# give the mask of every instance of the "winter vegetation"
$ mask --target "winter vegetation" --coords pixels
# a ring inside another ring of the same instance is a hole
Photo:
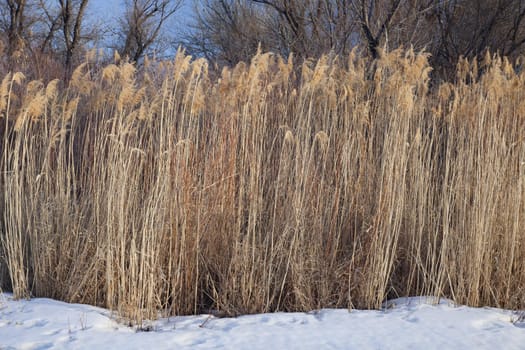
[[[2,220],[0,282],[18,298],[41,296],[108,307],[137,322],[157,317],[159,311],[170,315],[193,314],[212,310],[229,315],[278,311],[305,311],[327,307],[350,308],[379,308],[386,299],[410,295],[445,296],[465,305],[524,308],[525,133],[525,78],[508,59],[487,55],[481,62],[461,60],[455,81],[430,88],[427,55],[396,49],[371,62],[354,55],[346,59],[325,57],[298,65],[268,52],[257,54],[250,63],[223,69],[219,76],[210,73],[205,59],[194,60],[180,51],[172,61],[146,61],[141,69],[125,61],[99,67],[93,57],[74,70],[70,82],[26,81],[21,73],[4,75],[1,85],[1,202]]]
[[[408,296],[446,298],[471,307],[488,306],[517,310],[525,308],[525,55],[525,1],[285,0],[205,0],[196,2],[193,26],[181,40],[169,39],[164,26],[183,4],[176,0],[130,0],[123,3],[124,12],[118,23],[90,27],[88,0],[0,0],[0,222],[0,289],[17,298],[44,297],[108,308],[135,325],[163,316],[209,313],[223,316],[284,311],[297,312],[327,308],[378,309],[389,299]],[[95,49],[110,31],[117,39],[102,50]],[[187,49],[174,49],[181,42]]]

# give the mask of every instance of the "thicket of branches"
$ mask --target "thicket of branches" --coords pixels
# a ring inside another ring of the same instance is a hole
[[[186,28],[180,28],[180,23],[168,20],[182,7],[182,0],[126,0],[122,7],[122,14],[114,18],[114,23],[100,23],[95,12],[89,10],[89,0],[0,0],[0,30],[3,34],[1,42],[4,71],[21,70],[37,79],[60,75],[55,70],[65,70],[64,77],[82,60],[86,51],[94,46],[114,49],[124,58],[137,63],[146,55],[165,53],[172,56],[181,42],[192,56],[206,58],[219,66],[236,64],[241,61],[248,62],[259,48],[287,57],[292,53],[297,59],[318,58],[324,54],[346,56],[355,47],[360,48],[362,55],[378,58],[378,48],[390,50],[402,47],[430,53],[430,61],[437,79],[454,79],[455,67],[460,57],[482,57],[486,50],[514,59],[524,52],[525,44],[525,0],[192,0],[193,21],[185,21]],[[163,34],[177,32],[179,36],[170,38]]]
[[[181,0],[127,0],[123,3],[121,16],[113,19],[115,23],[102,23],[101,18],[89,6],[91,2],[87,0],[0,0],[0,31],[2,35],[0,41],[0,67],[3,66],[3,71],[22,71],[30,77],[43,79],[62,78],[68,79],[73,69],[84,60],[85,54],[93,48],[110,48],[116,50],[122,57],[136,63],[145,56],[159,49],[163,35],[163,28],[168,20],[178,11],[181,5]]]
[[[318,57],[323,54],[347,55],[355,46],[361,47],[364,53],[377,59],[379,48],[413,47],[416,51],[423,50],[431,54],[431,63],[440,78],[450,78],[460,57],[470,58],[483,56],[485,49],[515,58],[523,52],[525,41],[525,1],[520,0],[299,0],[203,0],[198,3],[196,29],[188,43],[194,50],[210,59],[233,64],[250,59],[260,43],[263,50],[275,52],[285,56],[291,53],[301,58]]]

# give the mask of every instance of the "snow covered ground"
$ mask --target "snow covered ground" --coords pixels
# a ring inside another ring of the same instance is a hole
[[[253,315],[234,318],[216,318],[208,316],[174,317],[153,322],[151,332],[138,332],[116,322],[110,311],[86,305],[69,304],[48,299],[34,299],[30,301],[13,301],[11,294],[0,294],[0,349],[212,349],[262,349],[267,350],[290,349],[511,349],[525,349],[525,322],[518,320],[516,313],[499,309],[483,308],[456,307],[450,301],[443,301],[437,306],[428,305],[424,298],[399,299],[389,303],[388,307],[383,311],[322,310],[308,313],[284,313]]]

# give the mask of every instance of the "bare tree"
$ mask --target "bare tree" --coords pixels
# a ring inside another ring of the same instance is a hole
[[[333,52],[339,54],[347,53],[355,40],[355,19],[351,7],[351,0],[207,0],[201,2],[196,11],[197,15],[195,27],[189,40],[193,47],[197,46],[205,56],[218,58],[229,63],[234,63],[240,60],[246,60],[251,57],[259,45],[265,50],[270,50],[286,56],[291,53],[301,58],[316,57],[327,52]]]
[[[120,20],[120,34],[123,44],[119,51],[121,55],[126,57],[135,62],[139,61],[147,51],[156,41],[159,37],[162,28],[166,22],[181,6],[182,0],[126,0],[125,4],[126,8],[124,17]]]
[[[56,38],[62,26],[62,13],[56,7],[51,5],[45,0],[38,0],[38,10],[41,19],[38,23],[38,32],[34,35],[39,39],[34,43],[37,45],[39,53],[43,53],[47,51],[53,51],[53,44],[56,40]]]
[[[453,0],[446,2],[435,0],[432,14],[436,19],[437,26],[436,31],[439,35],[436,41],[436,45],[432,51],[435,66],[444,69],[453,70],[457,59],[462,56],[471,58],[479,57],[487,50],[508,56],[515,57],[523,53],[525,49],[525,0]]]
[[[24,44],[23,36],[23,32],[25,29],[25,15],[24,11],[26,4],[26,0],[7,0],[7,4],[9,8],[10,16],[10,23],[8,31],[8,54],[11,56],[14,52],[19,50]]]
[[[205,0],[195,7],[196,21],[184,45],[194,54],[203,56],[210,60],[232,65],[240,61],[249,60],[256,52],[260,44],[264,51],[274,49],[273,37],[268,34],[264,22],[269,21],[268,14],[248,3],[235,0]]]
[[[61,24],[61,31],[63,36],[63,40],[65,48],[64,56],[64,60],[66,71],[70,71],[72,67],[73,57],[76,51],[80,46],[83,39],[83,24],[86,8],[88,4],[88,0],[58,0]]]
[[[279,28],[279,32],[273,32],[280,39],[283,47],[301,57],[315,57],[330,51],[340,54],[347,52],[351,46],[351,38],[355,30],[355,17],[351,9],[351,0],[309,0],[301,1],[279,0],[251,0],[251,2],[263,5],[274,12],[277,18],[275,25],[268,25],[268,29]]]
[[[208,52],[243,52],[235,48],[238,41],[249,47],[257,46],[258,41],[262,47],[279,53],[285,56],[292,52],[299,57],[316,57],[329,52],[342,55],[346,54],[357,45],[364,44],[373,58],[377,58],[379,46],[388,43],[394,46],[414,44],[419,47],[430,47],[434,39],[433,34],[435,29],[428,26],[434,25],[428,16],[433,0],[206,0],[200,2],[202,8],[198,13],[194,34],[192,38],[194,42],[204,43],[203,50]]]
[[[302,1],[260,0],[250,0],[254,3],[257,3],[266,6],[277,14],[279,19],[276,24],[280,31],[282,41],[285,46],[289,46],[290,51],[302,56],[307,50],[306,42],[307,40],[306,24],[310,16],[308,12],[309,8],[309,1],[300,2]]]
[[[0,12],[2,20],[1,24],[2,30],[5,34],[7,38],[7,53],[9,57],[21,52],[23,50],[27,43],[28,30],[32,23],[32,18],[28,17],[26,9],[27,5],[27,0],[4,0],[0,5]]]
[[[356,14],[361,34],[361,42],[366,46],[371,57],[375,59],[379,56],[378,51],[379,47],[384,45],[390,48],[396,48],[400,46],[409,47],[411,46],[419,50],[424,49],[432,51],[436,41],[437,21],[432,15],[437,2],[447,2],[442,0],[354,0],[352,4],[352,9]]]

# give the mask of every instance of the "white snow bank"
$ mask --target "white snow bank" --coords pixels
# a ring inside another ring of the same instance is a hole
[[[69,304],[48,299],[13,301],[11,294],[0,294],[0,349],[197,349],[223,348],[230,349],[262,349],[266,350],[289,349],[497,349],[525,349],[525,322],[515,322],[518,318],[514,312],[490,308],[455,307],[451,302],[444,300],[434,307],[421,298],[398,299],[388,303],[384,311],[368,311],[324,310],[308,313],[283,313],[254,315],[235,318],[215,318],[207,315],[170,318],[152,322],[153,332],[137,332],[114,321],[109,311],[87,305]]]

